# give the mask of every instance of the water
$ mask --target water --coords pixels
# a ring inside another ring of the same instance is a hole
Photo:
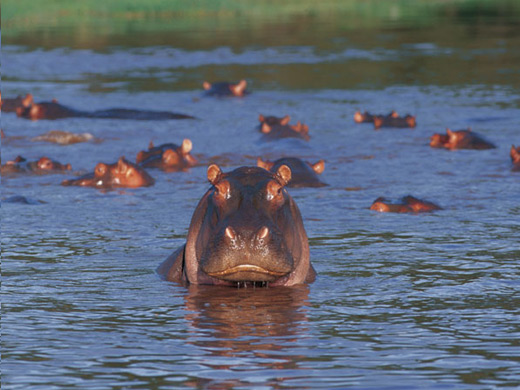
[[[5,97],[32,91],[38,101],[54,98],[79,109],[122,107],[178,111],[196,116],[197,120],[155,122],[82,119],[30,122],[7,113],[2,116],[4,162],[20,154],[32,160],[45,155],[72,166],[76,174],[92,170],[98,161],[115,162],[122,154],[131,160],[150,143],[193,141],[195,155],[205,164],[216,160],[225,171],[263,159],[293,154],[314,162],[323,157],[327,163],[322,178],[330,187],[289,190],[301,209],[318,278],[312,285],[289,288],[236,289],[201,286],[183,287],[159,280],[153,269],[184,241],[193,209],[208,186],[204,165],[182,174],[149,170],[157,184],[149,188],[103,192],[87,188],[61,187],[59,182],[73,175],[2,177],[2,199],[16,194],[45,202],[37,205],[2,203],[2,381],[5,389],[100,389],[233,388],[478,389],[520,387],[520,232],[519,173],[510,171],[509,147],[520,144],[520,115],[518,29],[498,35],[495,26],[479,26],[477,40],[470,45],[464,32],[453,36],[452,46],[443,41],[442,28],[414,35],[405,29],[383,29],[362,40],[355,34],[321,28],[321,39],[284,46],[262,46],[263,41],[226,46],[221,35],[214,46],[197,49],[179,46],[108,47],[103,51],[59,47],[42,50],[27,43],[2,46],[2,92]],[[271,144],[261,143],[255,130],[258,114],[289,115],[310,125],[311,142],[286,140]],[[430,134],[469,127],[498,145],[494,150],[449,152],[428,147]],[[380,214],[367,209],[378,196],[397,198],[408,194],[434,201],[445,209],[428,215]],[[355,125],[352,116],[356,109],[417,114],[418,128],[373,130],[372,125]],[[201,81],[245,78],[254,92],[244,99],[202,99]],[[92,133],[99,141],[63,146],[30,140],[52,129]],[[467,31],[459,24],[449,31]]]

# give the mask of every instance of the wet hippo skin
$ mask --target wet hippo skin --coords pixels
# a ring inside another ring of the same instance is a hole
[[[375,200],[369,209],[376,211],[381,212],[408,213],[413,213],[428,212],[437,210],[441,210],[442,208],[435,204],[426,200],[422,200],[410,195],[401,198],[398,202],[392,202],[384,197],[380,197]]]
[[[78,110],[61,104],[54,100],[49,102],[34,103],[26,107],[19,107],[16,111],[18,116],[24,118],[34,120],[40,120],[44,119],[51,120],[74,117],[106,119],[150,120],[190,119],[195,118],[188,115],[165,111],[142,110],[136,109],[116,108],[103,110],[89,111]]]
[[[388,115],[373,115],[368,112],[361,113],[360,111],[356,111],[354,115],[354,121],[357,123],[374,123],[374,128],[378,129],[382,127],[408,128],[412,128],[416,127],[416,120],[415,116],[408,114],[402,117],[395,111],[391,111]]]
[[[471,129],[453,131],[448,128],[445,134],[436,133],[430,137],[430,146],[436,148],[445,148],[450,150],[463,149],[473,149],[480,150],[497,148],[496,146],[479,135],[471,131]]]
[[[68,186],[75,186],[92,187],[108,189],[115,188],[135,188],[154,185],[155,181],[144,169],[128,161],[123,156],[116,163],[110,164],[100,163],[96,165],[94,172],[82,176],[76,179],[64,180],[61,185]]]
[[[203,82],[203,87],[205,91],[205,96],[230,97],[242,97],[248,93],[247,89],[247,84],[246,80],[241,80],[237,83],[221,82],[210,83],[206,81]]]
[[[242,167],[224,174],[216,164],[208,166],[207,177],[212,186],[201,199],[194,212],[189,229],[186,243],[165,260],[157,269],[157,273],[164,279],[185,284],[203,284],[236,286],[241,284],[259,286],[290,286],[314,281],[316,274],[310,262],[308,241],[299,210],[294,201],[285,188],[291,177],[291,169],[283,164],[275,174],[259,167]]]
[[[26,173],[41,174],[62,172],[71,170],[71,164],[63,164],[47,157],[42,157],[38,160],[29,162],[21,156],[17,156],[14,160],[8,162],[4,165],[2,165],[1,170],[2,175],[12,173]]]
[[[33,95],[28,93],[25,97],[19,96],[15,98],[10,98],[2,99],[0,93],[0,107],[2,112],[16,112],[18,108],[22,109],[29,106],[33,103]]]
[[[308,126],[298,121],[296,125],[288,125],[276,124],[271,126],[266,122],[262,122],[260,131],[263,133],[262,140],[267,141],[272,141],[277,139],[288,138],[297,138],[309,141],[310,139]]]
[[[140,151],[136,158],[136,163],[145,168],[158,168],[168,172],[184,171],[196,165],[197,161],[190,153],[192,149],[192,141],[185,138],[180,146],[173,143],[165,143],[155,147],[151,142],[148,151]]]
[[[269,161],[264,161],[260,158],[257,159],[257,166],[258,166],[275,173],[281,165],[286,165],[291,169],[292,177],[287,186],[290,187],[320,187],[327,186],[327,184],[321,181],[318,176],[320,174],[324,171],[325,165],[324,159],[312,164],[295,157],[284,157],[273,162]]]

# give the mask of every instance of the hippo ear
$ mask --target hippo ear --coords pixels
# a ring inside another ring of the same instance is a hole
[[[183,140],[181,148],[183,154],[188,154],[192,149],[192,144],[191,140],[186,138],[186,139]]]
[[[269,126],[265,121],[262,125],[261,130],[262,133],[266,134],[270,133],[272,129],[271,126]]]
[[[33,102],[33,95],[29,93],[23,98],[22,103],[24,107],[26,107],[30,106]]]
[[[272,167],[275,164],[271,162],[266,160],[267,161],[263,161],[260,157],[258,158],[257,159],[257,166],[269,171]]]
[[[208,168],[207,172],[207,176],[210,183],[214,185],[219,182],[220,179],[222,175],[222,172],[218,165],[215,164],[211,164]]]
[[[291,119],[289,115],[287,115],[283,117],[280,122],[281,125],[286,125],[290,122],[290,118]]]
[[[389,115],[389,117],[394,118],[398,118],[399,116],[399,114],[394,110],[392,110]]]
[[[242,96],[247,86],[247,84],[246,80],[242,79],[236,84],[231,86],[234,95],[238,96]]]
[[[65,165],[65,170],[71,170],[72,168],[71,169],[71,165],[72,164],[68,163]]]
[[[312,165],[312,169],[318,174],[320,174],[324,171],[325,167],[325,164],[323,159],[321,160]]]
[[[259,118],[258,119],[260,123],[261,121],[261,123],[265,121],[265,117],[261,114],[259,114]]]
[[[512,145],[510,152],[510,155],[513,160],[515,160],[520,159],[520,151],[514,146],[516,145]]]
[[[126,161],[124,156],[121,156],[118,161],[117,166],[120,173],[123,174],[127,171],[128,165]]]
[[[292,175],[291,170],[287,165],[283,164],[278,169],[276,173],[276,175],[281,183],[284,186],[288,184],[291,179]]]
[[[207,90],[211,89],[211,83],[210,83],[206,81],[203,82],[203,87],[206,91]]]
[[[454,134],[452,130],[448,128],[446,128],[446,132],[448,136],[452,136]]]

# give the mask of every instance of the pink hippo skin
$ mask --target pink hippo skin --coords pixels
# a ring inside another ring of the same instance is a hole
[[[446,130],[446,135],[435,133],[430,139],[430,146],[436,148],[445,148],[450,150],[465,149],[473,149],[480,150],[496,148],[496,146],[479,135],[473,132],[469,128],[466,130],[453,131],[449,129]]]
[[[6,174],[17,173],[29,173],[38,174],[57,173],[71,170],[71,164],[62,164],[47,157],[42,157],[36,161],[28,162],[25,158],[18,156],[13,160],[8,162],[1,167],[1,171],[2,175]]]
[[[325,170],[325,163],[323,159],[313,164],[311,164],[295,157],[284,157],[286,158],[281,158],[273,162],[269,161],[264,161],[260,158],[257,159],[257,166],[261,167],[271,172],[275,173],[281,165],[287,165],[291,170],[292,176],[290,181],[287,186],[290,187],[320,187],[327,186],[327,184],[321,181],[318,176]]]
[[[10,98],[2,99],[0,93],[0,107],[2,112],[16,112],[18,108],[22,109],[30,106],[33,102],[33,94],[26,94],[26,97],[18,96],[15,98]]]
[[[371,205],[370,210],[381,212],[408,213],[413,213],[428,212],[438,210],[442,208],[431,202],[419,199],[409,195],[402,198],[397,202],[393,203],[388,200],[388,199],[381,197],[375,200],[373,204]]]
[[[231,97],[241,97],[245,96],[249,92],[245,89],[247,88],[247,84],[246,80],[241,80],[237,83],[222,82],[210,83],[204,80],[203,85],[206,96]]]
[[[122,156],[117,163],[111,164],[100,163],[96,165],[94,172],[87,174],[76,179],[64,180],[61,185],[68,186],[80,186],[102,188],[106,189],[119,188],[135,188],[153,185],[155,181],[144,169],[128,161]]]
[[[513,164],[513,166],[512,170],[515,171],[520,171],[520,146],[518,147],[514,147],[516,146],[512,145],[510,152],[511,159]]]
[[[278,125],[278,124],[271,126],[266,122],[262,123],[261,127],[261,131],[263,134],[262,139],[265,141],[270,141],[278,139],[287,138],[297,138],[309,141],[310,139],[308,126],[298,121],[296,125]]]
[[[151,142],[148,150],[139,152],[136,159],[136,163],[145,168],[158,168],[168,172],[186,171],[188,169],[196,165],[198,161],[189,153],[192,149],[192,141],[185,138],[180,146],[172,143],[163,144],[156,147],[155,148]]]
[[[299,209],[285,187],[291,179],[291,169],[283,164],[275,174],[259,167],[242,167],[224,174],[216,164],[208,166],[207,177],[212,186],[202,198],[196,208],[190,224],[186,243],[165,260],[157,269],[157,273],[164,279],[185,284],[205,284],[235,286],[245,285],[264,286],[290,286],[314,281],[316,274],[309,260],[309,246]]]

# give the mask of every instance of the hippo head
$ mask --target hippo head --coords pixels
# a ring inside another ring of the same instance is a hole
[[[436,148],[440,148],[447,147],[447,146],[449,142],[449,136],[445,134],[435,133],[430,138],[430,146]]]
[[[108,177],[111,186],[118,187],[136,188],[139,187],[154,185],[154,179],[142,168],[128,161],[124,157],[120,157],[117,163],[109,165],[101,163],[96,166],[95,173],[96,177],[99,176],[104,178]]]
[[[47,157],[42,157],[37,161],[36,166],[39,170],[51,171],[62,170],[71,170],[71,165],[69,164],[62,164]]]
[[[199,203],[194,213],[188,234],[184,258],[184,270],[186,279],[193,284],[216,284],[233,285],[237,283],[270,283],[270,285],[291,285],[313,281],[316,274],[309,261],[309,249],[307,237],[298,207],[284,187],[291,180],[291,169],[283,164],[274,174],[258,167],[243,167],[224,174],[216,164],[208,166],[207,176],[212,186]]]
[[[164,166],[169,167],[191,167],[196,165],[197,161],[190,153],[192,149],[192,142],[188,139],[184,139],[181,146],[175,149],[166,149],[162,155],[162,159]]]

